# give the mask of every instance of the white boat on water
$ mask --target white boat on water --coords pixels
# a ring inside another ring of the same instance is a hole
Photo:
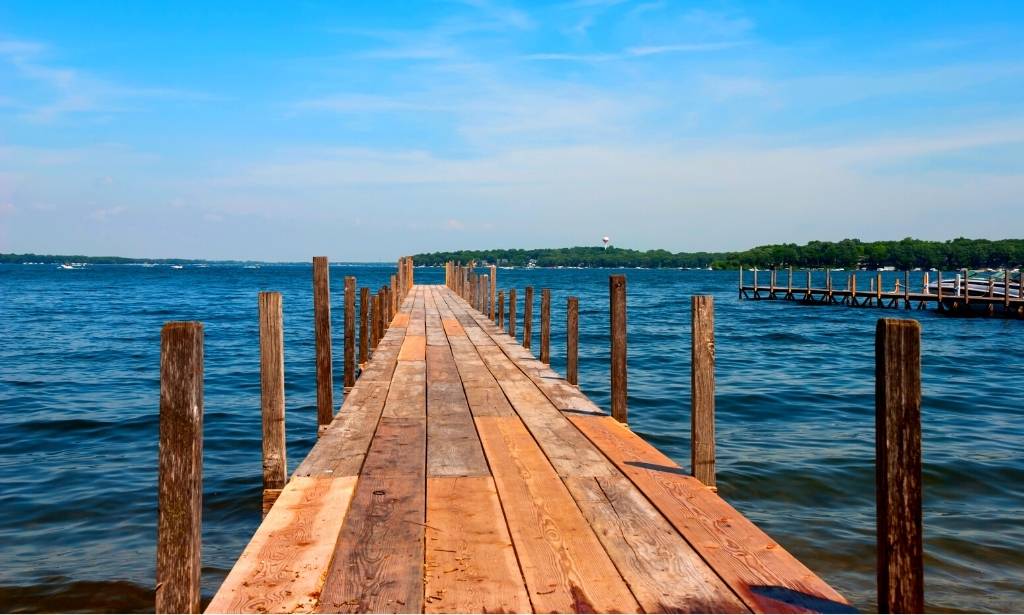
[[[59,265],[59,268],[65,270],[73,270],[77,268],[73,265],[68,263],[63,263]]]

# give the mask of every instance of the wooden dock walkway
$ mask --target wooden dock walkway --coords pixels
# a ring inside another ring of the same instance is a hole
[[[714,492],[601,409],[481,313],[446,286],[413,285],[337,413],[286,485],[206,611],[212,612],[851,612],[845,599]]]
[[[911,271],[899,272],[891,291],[883,288],[882,271],[854,271],[845,274],[845,280],[835,281],[834,270],[824,269],[825,281],[824,286],[814,287],[811,282],[811,271],[807,270],[805,284],[797,283],[791,266],[784,284],[777,279],[778,270],[766,270],[769,282],[758,284],[758,270],[750,270],[748,277],[742,267],[739,271],[738,295],[740,299],[793,301],[808,304],[844,305],[854,307],[899,308],[925,310],[933,304],[938,311],[954,315],[973,315],[1024,318],[1024,284],[1020,283],[1020,270],[1003,270],[999,279],[992,275],[981,278],[972,278],[969,270],[964,269],[943,280],[943,272],[936,272],[936,281],[930,281],[928,272],[918,272],[917,291],[912,288]],[[858,273],[868,281],[868,287],[858,286]],[[752,278],[752,283],[747,284],[747,277]],[[1011,273],[1018,276],[1014,282]]]

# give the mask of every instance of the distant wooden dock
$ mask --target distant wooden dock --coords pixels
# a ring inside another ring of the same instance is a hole
[[[950,314],[1013,317],[1024,318],[1024,288],[1017,271],[986,272],[984,277],[972,276],[968,269],[943,276],[943,272],[916,271],[913,277],[909,271],[899,272],[890,288],[883,288],[883,271],[867,271],[823,270],[826,283],[822,286],[812,286],[810,270],[795,272],[791,267],[783,271],[787,274],[784,282],[778,279],[779,270],[740,270],[738,290],[740,299],[793,301],[810,304],[826,304],[865,307],[916,309],[927,309],[933,306],[938,310]],[[759,282],[758,273],[766,274]],[[1018,276],[1016,281],[1011,277],[1015,272]],[[936,274],[934,280],[929,278],[932,273]]]
[[[262,405],[264,425],[264,520],[206,609],[207,613],[377,612],[388,613],[521,612],[853,612],[846,599],[719,496],[714,486],[714,350],[712,297],[693,297],[692,469],[684,469],[630,430],[626,421],[625,276],[610,275],[612,412],[608,414],[532,353],[533,304],[526,302],[522,342],[516,340],[516,289],[498,291],[495,268],[480,276],[470,267],[448,265],[445,286],[414,285],[412,262],[403,258],[390,284],[373,293],[362,289],[357,328],[355,278],[345,281],[345,401],[324,420],[316,444],[290,477],[285,473],[282,311],[279,293],[260,293]],[[167,323],[162,337],[157,612],[198,612],[202,475],[202,324]],[[878,421],[890,435],[879,443],[879,503],[879,602],[892,612],[920,610],[923,596],[920,513],[919,358],[916,321],[879,321],[879,372],[885,395],[877,401]],[[314,260],[319,401],[329,397],[330,325],[326,259]],[[569,379],[576,381],[578,299],[567,301]],[[550,355],[550,292],[541,289],[540,352],[546,361]]]

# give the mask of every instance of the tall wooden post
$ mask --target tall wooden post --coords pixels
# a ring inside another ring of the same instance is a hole
[[[543,364],[550,364],[550,308],[551,296],[550,289],[544,288],[541,292],[541,336],[540,359]]]
[[[317,412],[319,431],[333,421],[333,386],[329,272],[329,263],[325,255],[313,258],[314,307],[317,389]]]
[[[505,314],[504,295],[504,291],[499,291],[497,295],[497,308],[498,312],[497,317],[497,325],[499,330],[503,330],[505,325]]]
[[[382,287],[378,289],[375,305],[376,309],[375,320],[376,333],[375,337],[376,341],[375,347],[379,345],[384,335],[385,326],[384,328],[385,298],[385,287]]]
[[[910,271],[908,270],[904,272],[904,305],[905,309],[910,309],[910,303],[909,299],[910,295]]]
[[[352,276],[345,276],[344,281],[344,333],[343,366],[343,385],[347,390],[355,385],[355,367],[356,349],[355,326],[356,322],[355,313],[356,278]]]
[[[613,418],[623,423],[627,423],[627,333],[626,310],[626,279],[624,275],[610,275],[609,279],[610,305],[611,353],[611,413]]]
[[[738,289],[738,297],[742,298],[743,296],[744,272],[742,264],[739,266]]]
[[[156,613],[200,613],[203,401],[203,324],[198,322],[171,322],[164,325],[161,336],[159,431],[158,514],[155,607]]]
[[[884,613],[921,613],[924,609],[921,433],[920,324],[915,320],[879,319],[876,329],[876,469],[878,564],[878,609]]]
[[[943,297],[943,288],[942,271],[938,271],[936,279],[937,279],[937,299],[940,305],[939,304],[940,310]]]
[[[491,265],[489,278],[490,286],[489,292],[490,300],[490,307],[489,316],[492,322],[495,317],[496,287],[497,275],[497,269],[496,265]]]
[[[514,288],[509,290],[509,299],[508,322],[508,333],[514,340],[516,336],[516,291]]]
[[[369,287],[360,287],[360,300],[359,355],[358,361],[361,366],[365,365],[368,360],[369,342],[368,338],[369,294]]]
[[[397,275],[393,273],[390,277],[391,299],[391,311],[389,315],[389,323],[397,313],[399,308],[399,300],[398,295],[399,291],[397,281]]]
[[[523,346],[527,349],[531,349],[532,345],[532,330],[533,318],[534,290],[532,286],[525,287],[523,322]]]
[[[715,487],[715,362],[714,307],[713,296],[706,295],[691,297],[691,328],[692,332],[691,353],[691,466],[693,474],[696,478],[709,487]]]
[[[566,341],[566,380],[573,385],[578,385],[578,298],[574,296],[570,296],[567,300]]]
[[[368,345],[370,353],[368,353],[367,358],[371,356],[377,345],[377,317],[376,294],[370,296],[369,301],[369,317],[368,329],[369,341]]]
[[[282,298],[280,292],[260,292],[258,297],[259,313],[261,393],[263,444],[263,515],[268,512],[287,482],[285,423],[284,355]]]

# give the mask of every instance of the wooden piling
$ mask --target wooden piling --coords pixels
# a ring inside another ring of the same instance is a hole
[[[359,331],[359,356],[358,361],[361,366],[365,365],[369,358],[368,330],[369,328],[368,318],[369,314],[369,287],[360,287],[360,315],[359,320],[360,324]]]
[[[904,305],[905,309],[910,309],[910,271],[908,270],[904,272]]]
[[[263,449],[263,515],[267,513],[287,482],[285,426],[284,352],[283,339],[283,319],[282,298],[280,292],[260,292],[258,298],[259,316],[261,393]]]
[[[525,287],[523,318],[523,347],[527,349],[532,349],[532,332],[533,316],[534,290],[532,286]]]
[[[566,343],[566,379],[571,385],[578,385],[578,298],[574,296],[570,296],[567,300]]]
[[[155,610],[159,613],[200,613],[203,401],[203,324],[198,322],[171,322],[164,325],[161,336],[159,435],[158,510]]]
[[[541,292],[541,316],[540,359],[543,364],[550,364],[550,306],[551,296],[550,289],[544,288]]]
[[[395,273],[390,276],[391,307],[391,311],[388,318],[389,324],[396,314],[397,314],[399,305],[398,293],[397,276]]]
[[[489,278],[490,286],[489,292],[490,298],[490,305],[489,318],[493,321],[495,317],[496,288],[497,274],[497,269],[496,265],[491,265]]]
[[[368,328],[369,342],[368,344],[370,353],[367,357],[372,356],[372,351],[376,350],[377,342],[377,315],[378,311],[377,302],[377,295],[375,294],[370,296],[369,301],[369,319]]]
[[[924,607],[922,525],[921,438],[920,324],[915,320],[879,319],[876,330],[876,469],[878,564],[878,609],[884,613],[922,613]]]
[[[508,333],[514,340],[516,336],[516,291],[514,288],[509,290],[508,328]]]
[[[343,365],[343,386],[347,389],[355,386],[355,369],[356,347],[355,326],[356,322],[355,313],[356,278],[352,276],[345,276],[344,281],[344,332]]]
[[[329,265],[326,255],[313,258],[314,308],[316,359],[317,403],[317,423],[321,429],[333,421],[333,384],[329,275]]]
[[[627,403],[627,340],[626,303],[626,279],[624,275],[611,275],[609,277],[610,305],[611,353],[611,413],[613,418],[623,423],[627,423],[628,414]]]
[[[498,309],[497,324],[500,329],[504,329],[505,323],[505,314],[504,295],[504,291],[498,291]]]
[[[714,327],[714,304],[712,295],[691,296],[691,465],[693,476],[709,487],[715,487],[715,350]]]
[[[943,286],[942,271],[937,271],[937,298],[940,305],[940,310],[943,297]]]

